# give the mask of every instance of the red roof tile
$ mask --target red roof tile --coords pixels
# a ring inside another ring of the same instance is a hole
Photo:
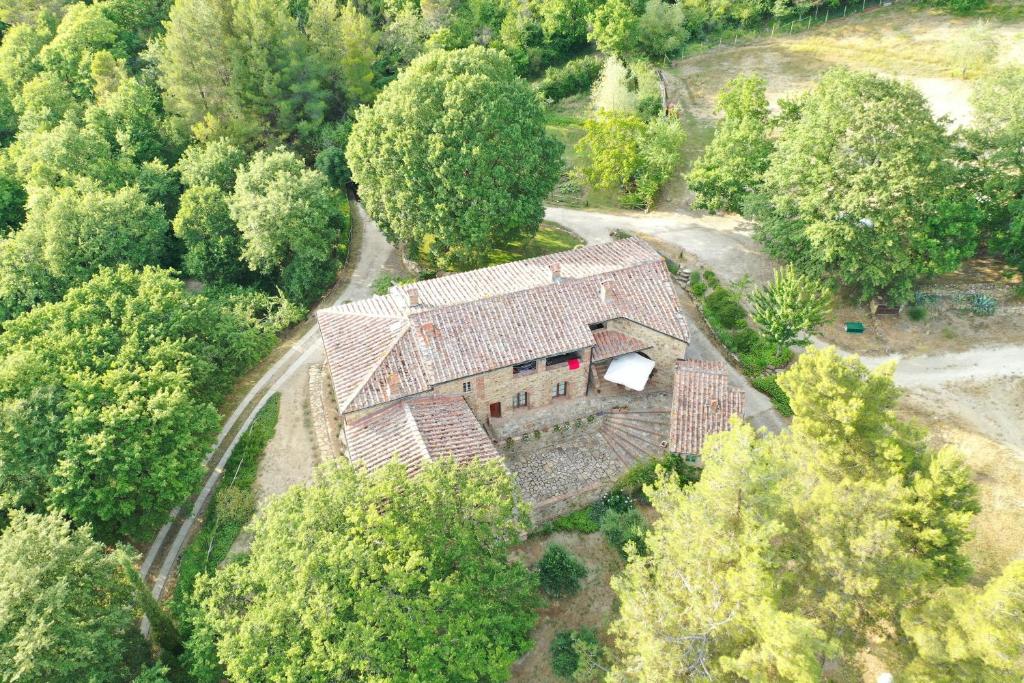
[[[674,382],[669,441],[669,451],[685,454],[699,454],[706,436],[729,429],[729,418],[734,415],[742,416],[745,402],[743,390],[729,386],[726,367],[723,363],[697,360],[677,360]]]
[[[593,331],[593,336],[595,343],[592,353],[592,361],[597,362],[632,352],[640,351],[649,348],[649,344],[635,338],[613,330],[602,329]]]
[[[362,463],[371,471],[380,467],[396,457],[413,474],[421,469],[424,462],[444,457],[453,457],[460,465],[475,459],[487,459],[500,457],[493,444],[462,397],[422,397],[398,402],[362,417],[346,427],[349,459],[355,463]]]

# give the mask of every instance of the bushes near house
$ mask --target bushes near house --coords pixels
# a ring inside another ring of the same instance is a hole
[[[692,275],[690,289],[697,301],[710,328],[726,348],[737,356],[742,370],[755,388],[768,396],[781,414],[789,416],[792,412],[785,394],[774,380],[773,370],[787,365],[792,359],[792,353],[788,347],[777,344],[749,325],[746,312],[741,303],[739,294],[731,289],[722,286],[713,272],[706,270]]]
[[[560,598],[574,595],[580,590],[580,581],[587,576],[587,569],[578,558],[561,545],[552,543],[547,548],[537,567],[539,574],[540,588],[550,598]]]
[[[677,473],[681,485],[686,485],[699,480],[701,469],[687,464],[682,456],[672,453],[667,453],[663,456],[636,463],[617,481],[613,490],[635,498],[646,500],[646,496],[643,490],[644,486],[652,485],[657,480],[658,467],[670,474]]]
[[[632,507],[627,510],[621,511],[613,509],[607,510],[601,519],[600,526],[602,532],[610,544],[618,550],[623,557],[627,557],[627,546],[632,542],[633,546],[638,554],[646,554],[645,536],[649,528],[649,524],[638,508]]]
[[[601,73],[602,65],[602,59],[592,55],[588,55],[571,60],[561,67],[550,67],[546,70],[543,78],[537,85],[538,92],[546,99],[554,102],[579,93],[587,92]]]
[[[908,317],[913,321],[921,321],[925,319],[927,315],[927,309],[923,306],[916,305],[908,307]]]
[[[596,650],[598,646],[598,640],[595,630],[585,628],[574,631],[561,631],[557,633],[551,643],[550,650],[552,661],[552,670],[559,676],[563,678],[572,678],[580,666],[580,645],[588,646],[587,650]]]

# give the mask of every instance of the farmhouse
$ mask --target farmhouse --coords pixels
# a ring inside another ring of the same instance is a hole
[[[413,472],[426,460],[449,455],[459,460],[499,457],[495,443],[595,413],[597,402],[614,397],[621,405],[646,394],[668,395],[678,383],[677,362],[685,357],[690,335],[664,260],[646,242],[633,238],[398,286],[383,295],[324,310],[318,314],[331,382],[341,420],[340,441],[350,459],[374,468],[396,456]],[[728,420],[727,412],[718,421],[700,418],[687,428],[687,434]],[[738,407],[729,395],[708,410],[727,411]],[[689,406],[704,394],[688,395]]]

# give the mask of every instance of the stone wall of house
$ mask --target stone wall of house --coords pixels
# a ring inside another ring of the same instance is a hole
[[[576,401],[587,393],[587,370],[590,360],[590,349],[582,349],[579,369],[570,370],[567,363],[546,367],[544,358],[537,359],[537,369],[528,373],[514,374],[511,366],[435,386],[433,394],[463,396],[478,419],[483,423],[489,422],[499,436],[505,436],[503,424],[539,418],[548,424],[569,419],[569,415],[576,416]],[[529,404],[525,407],[514,407],[514,400],[517,393],[526,390]],[[501,403],[502,419],[490,420],[490,407],[491,403]],[[567,394],[556,398],[552,395],[554,388],[560,382],[567,382]],[[469,391],[464,391],[464,382],[470,382]]]
[[[616,319],[607,322],[607,329],[619,332],[640,340],[650,347],[642,352],[655,361],[655,369],[644,391],[671,391],[676,360],[684,358],[687,350],[687,343],[673,338],[639,324],[623,319]],[[591,384],[592,391],[600,395],[637,395],[635,391],[602,379],[612,359],[593,364]]]

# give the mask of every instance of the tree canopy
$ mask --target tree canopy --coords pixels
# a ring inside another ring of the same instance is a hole
[[[869,372],[855,359],[842,359],[832,350],[809,350],[779,380],[796,413],[790,430],[778,435],[759,433],[736,420],[730,431],[708,438],[702,451],[704,469],[699,483],[682,489],[675,477],[663,477],[649,493],[659,516],[646,540],[648,555],[632,555],[623,574],[612,581],[622,602],[621,617],[611,628],[622,656],[615,668],[642,682],[701,677],[728,679],[818,681],[825,661],[837,661],[855,667],[855,656],[881,624],[899,624],[903,611],[923,605],[933,590],[961,583],[971,572],[962,550],[977,503],[975,488],[959,455],[949,449],[929,450],[920,430],[895,418],[893,407],[898,394],[891,380],[892,366]]]
[[[293,488],[270,502],[254,523],[251,553],[246,561],[231,563],[197,585],[201,605],[196,633],[188,644],[192,652],[214,652],[230,678],[241,680],[504,680],[512,663],[529,645],[528,633],[536,618],[537,580],[522,564],[508,560],[508,553],[526,527],[513,480],[499,463],[477,463],[461,466],[446,460],[429,463],[412,479],[398,462],[370,474],[342,462],[324,465],[311,485]]]
[[[131,560],[120,548],[111,551],[92,539],[88,525],[73,529],[68,521],[53,513],[41,515],[12,511],[8,525],[0,534],[0,602],[4,607],[0,619],[0,680],[64,683],[78,683],[84,680],[130,682],[147,654],[145,644],[136,626],[141,613],[136,601],[135,577],[126,572]]]
[[[690,189],[695,193],[693,206],[711,211],[739,211],[747,194],[759,186],[773,147],[769,137],[770,130],[769,109],[766,94],[767,83],[762,77],[754,75],[740,75],[729,81],[718,95],[718,109],[723,117],[716,126],[713,138],[693,165],[687,178]]]
[[[483,265],[488,249],[534,233],[543,215],[543,201],[554,186],[561,170],[560,145],[546,134],[540,104],[528,85],[516,76],[511,61],[501,53],[479,46],[448,52],[432,52],[418,58],[380,93],[373,106],[359,111],[346,149],[355,182],[367,209],[391,242],[406,244],[414,254],[419,247],[428,243],[431,257],[442,267],[463,268]]]
[[[152,268],[136,272],[122,266],[115,270],[105,269],[55,303],[39,306],[6,324],[0,344],[0,508],[61,509],[78,524],[90,523],[103,538],[147,532],[164,522],[168,511],[187,498],[202,476],[202,462],[219,421],[213,404],[229,387],[228,381],[261,357],[273,342],[273,331],[208,297],[189,294],[170,272]]]
[[[963,188],[951,136],[933,118],[927,103],[917,90],[892,79],[838,68],[826,73],[815,87],[795,102],[793,116],[783,119],[764,179],[765,206],[757,217],[761,220],[759,236],[771,253],[798,264],[805,273],[831,277],[838,283],[850,287],[862,299],[881,293],[901,302],[908,299],[917,278],[953,270],[977,249],[979,215],[975,199]]]

